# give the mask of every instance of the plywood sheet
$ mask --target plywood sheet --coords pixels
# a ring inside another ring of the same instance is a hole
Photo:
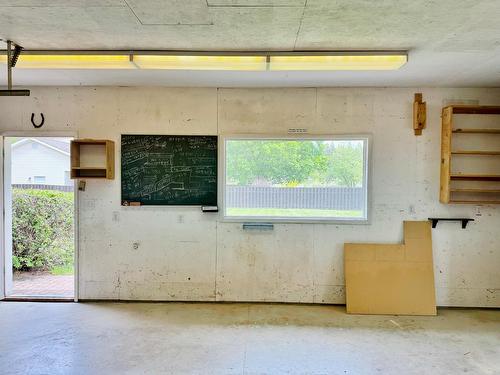
[[[347,312],[358,314],[387,314],[410,315],[436,315],[436,309],[432,250],[431,227],[430,221],[404,221],[404,244],[374,244],[366,243],[362,244],[348,243],[344,244],[344,260],[346,283]]]

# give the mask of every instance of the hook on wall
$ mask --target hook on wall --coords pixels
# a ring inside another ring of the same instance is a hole
[[[31,121],[32,125],[36,128],[39,128],[43,126],[45,121],[44,114],[42,113],[40,113],[41,117],[41,122],[38,124],[36,124],[34,120],[35,116],[35,115],[33,112],[31,116]]]

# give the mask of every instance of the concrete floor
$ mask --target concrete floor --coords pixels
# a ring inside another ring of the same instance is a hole
[[[346,315],[343,307],[331,306],[244,304],[123,303],[42,303],[0,302],[0,374],[263,374],[460,374],[500,374],[500,310],[474,310],[440,309],[437,317],[365,316]]]

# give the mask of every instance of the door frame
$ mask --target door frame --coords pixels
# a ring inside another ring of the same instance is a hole
[[[72,131],[5,131],[0,134],[0,165],[1,163],[0,173],[0,237],[0,300],[7,298],[5,292],[6,276],[5,261],[6,257],[5,246],[5,208],[4,204],[5,180],[4,181],[5,156],[4,141],[6,137],[67,137],[78,138],[78,132]],[[77,188],[77,180],[73,180],[74,190],[74,280],[74,302],[78,302],[79,296],[79,204],[79,192]],[[41,297],[40,300],[46,301],[50,298]],[[30,300],[36,300],[39,298],[26,298]],[[55,297],[54,301],[60,300]]]

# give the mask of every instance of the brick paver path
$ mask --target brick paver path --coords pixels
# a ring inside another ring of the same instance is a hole
[[[43,296],[66,297],[73,297],[74,293],[74,275],[53,275],[46,273],[37,273],[23,272],[21,273],[15,273],[13,283],[12,296]]]

